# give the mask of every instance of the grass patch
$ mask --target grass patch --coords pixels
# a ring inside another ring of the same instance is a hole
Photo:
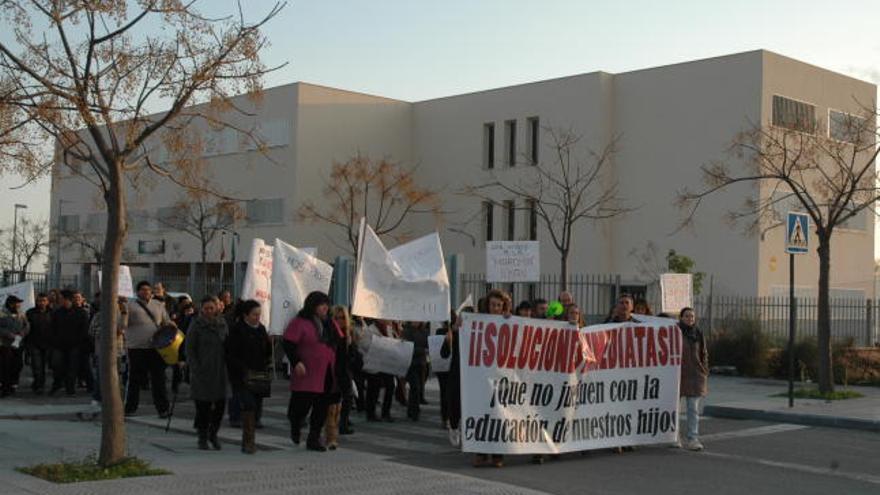
[[[845,390],[835,391],[829,394],[827,393],[821,393],[817,388],[798,388],[794,390],[794,397],[800,399],[838,400],[854,399],[863,397],[863,394],[850,390]],[[788,397],[788,392],[783,392],[781,393],[774,394],[770,397]]]
[[[154,468],[146,461],[131,457],[111,466],[105,467],[98,465],[95,458],[87,458],[81,461],[63,462],[48,464],[39,464],[32,466],[15,468],[17,471],[56,483],[68,483],[117,479],[134,477],[164,475],[172,473],[164,469]]]

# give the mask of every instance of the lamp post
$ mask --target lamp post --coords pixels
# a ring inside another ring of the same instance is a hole
[[[22,204],[14,204],[14,220],[13,233],[12,250],[11,271],[16,271],[16,267],[17,243],[17,225],[18,209],[27,209],[27,206]]]
[[[59,198],[58,201],[58,207],[56,215],[55,241],[56,245],[56,254],[54,266],[54,282],[53,286],[56,288],[60,288],[61,284],[61,243],[62,245],[61,236],[61,210],[62,204],[69,201]]]

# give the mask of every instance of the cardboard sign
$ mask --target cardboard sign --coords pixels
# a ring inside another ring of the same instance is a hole
[[[327,294],[330,288],[333,270],[331,266],[308,253],[276,238],[273,254],[271,281],[271,297],[272,301],[269,333],[279,335],[283,334],[288,324],[302,307],[306,297],[313,291],[319,291]]]
[[[536,241],[486,241],[486,282],[535,282],[540,281],[540,243]]]
[[[692,274],[665,273],[660,275],[661,301],[661,312],[663,312],[677,315],[680,310],[686,307],[693,307]]]
[[[446,337],[445,335],[433,335],[428,337],[429,358],[431,365],[431,371],[436,372],[447,372],[450,370],[451,360],[451,354],[448,358],[443,358],[440,352]]]
[[[132,299],[136,297],[134,286],[129,266],[123,265],[119,265],[118,286],[118,296],[125,297],[129,299]],[[100,289],[102,281],[102,274],[101,270],[97,271],[98,286]]]
[[[385,373],[397,376],[405,376],[410,366],[413,354],[414,346],[413,342],[405,341],[383,336],[372,335],[370,344],[363,357],[364,362],[363,371],[370,373]]]

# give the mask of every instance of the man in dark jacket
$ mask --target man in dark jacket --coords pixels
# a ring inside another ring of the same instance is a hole
[[[26,317],[29,323],[30,331],[24,342],[26,348],[30,357],[33,378],[32,389],[35,394],[42,394],[44,390],[46,370],[52,338],[52,316],[49,306],[49,300],[47,294],[41,293],[36,296],[35,307],[26,311]]]
[[[75,395],[75,388],[81,355],[82,344],[88,340],[89,316],[87,311],[83,307],[74,305],[75,293],[70,290],[61,290],[60,295],[60,307],[51,315],[51,330],[54,378],[50,395],[54,394],[64,386],[68,396]]]

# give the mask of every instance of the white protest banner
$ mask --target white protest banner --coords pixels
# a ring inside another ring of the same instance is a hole
[[[0,306],[4,305],[9,295],[14,295],[23,301],[22,303],[21,310],[25,311],[35,306],[34,284],[33,281],[26,281],[24,282],[5,287],[0,288]]]
[[[581,328],[559,321],[465,313],[459,335],[461,361],[462,449],[467,452],[499,454],[550,454],[603,448],[674,442],[677,436],[681,351],[681,333],[672,320],[653,318],[640,323],[630,322],[598,325]]]
[[[253,241],[240,297],[244,300],[253,299],[260,303],[262,308],[261,321],[266,328],[270,328],[271,296],[271,283],[273,259],[273,246],[266,245],[263,239],[255,238]]]
[[[433,335],[428,337],[429,358],[431,365],[431,371],[435,373],[440,372],[447,372],[450,370],[451,360],[451,355],[446,358],[442,358],[440,351],[446,336],[444,335]]]
[[[119,265],[118,286],[118,296],[133,299],[136,297],[133,281],[129,266],[123,265]],[[102,274],[101,270],[97,270],[98,287],[101,288]]]
[[[414,346],[413,342],[400,340],[388,337],[372,335],[371,342],[366,352],[363,357],[364,362],[363,371],[370,373],[387,373],[396,376],[406,376],[411,363]]]
[[[272,300],[269,333],[277,335],[283,334],[288,324],[302,307],[307,295],[314,291],[329,292],[333,270],[330,265],[295,247],[276,238],[273,253],[271,280],[271,296]]]
[[[486,241],[486,282],[535,282],[540,281],[540,268],[539,241]]]
[[[366,226],[362,231],[360,252],[354,292],[352,313],[362,317],[407,321],[447,321],[450,313],[449,282],[438,233],[434,233],[402,245],[388,252],[370,227]]]
[[[677,315],[680,310],[686,307],[693,307],[692,274],[665,273],[660,275],[661,301],[661,312]]]

